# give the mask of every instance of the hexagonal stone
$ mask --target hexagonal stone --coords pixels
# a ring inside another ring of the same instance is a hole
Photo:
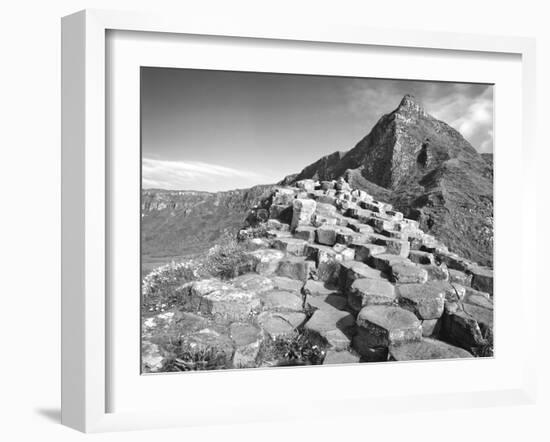
[[[398,307],[374,305],[370,305],[363,308],[359,313],[357,317],[358,335],[358,340],[360,344],[371,348],[382,347],[407,342],[420,340],[422,333],[421,323],[415,315],[409,311]]]
[[[308,258],[314,260],[317,266],[317,278],[322,281],[327,282],[334,282],[338,277],[340,269],[339,263],[344,260],[343,256],[333,248],[327,246],[314,244],[310,244],[306,249],[306,254]]]
[[[386,246],[386,253],[392,254],[406,258],[409,254],[410,250],[410,245],[408,241],[394,238],[390,238],[381,235],[375,239],[374,239],[373,243]]]
[[[243,244],[246,250],[253,251],[260,249],[264,249],[269,247],[269,241],[263,238],[246,238],[248,239],[243,240],[242,244]]]
[[[374,347],[370,347],[368,344],[369,334],[363,329],[358,329],[358,332],[353,336],[352,341],[352,347],[361,357],[361,362],[384,362],[388,360],[388,346]]]
[[[449,281],[452,283],[456,283],[461,285],[465,287],[467,287],[471,285],[472,275],[458,270],[452,269],[448,269],[449,277]]]
[[[416,265],[407,263],[397,263],[391,267],[391,272],[392,280],[399,284],[420,283],[425,283],[428,279],[428,274],[426,270]]]
[[[275,289],[300,292],[304,284],[300,281],[293,279],[285,277],[277,276],[271,276],[270,278]]]
[[[428,252],[417,250],[410,250],[408,258],[413,262],[419,264],[435,264],[435,262],[434,255]]]
[[[428,281],[447,281],[449,278],[448,270],[445,264],[438,265],[432,264],[422,265],[420,266],[425,269],[428,275]]]
[[[456,344],[463,348],[468,349],[482,346],[487,344],[487,337],[489,329],[480,325],[472,315],[458,308],[451,313],[446,313],[443,317],[441,334],[446,340]],[[474,306],[470,306],[473,312]]]
[[[284,256],[284,252],[279,250],[271,249],[263,249],[250,252],[251,255],[257,259],[258,263],[256,266],[256,271],[260,274],[270,274],[275,272]]]
[[[406,218],[404,218],[396,224],[400,230],[418,230],[419,228],[419,223],[418,221]]]
[[[267,310],[288,311],[301,311],[303,308],[303,300],[301,295],[295,292],[291,292],[279,290],[273,290],[259,294],[259,297],[262,302],[263,308]]]
[[[340,226],[349,228],[355,232],[360,233],[356,231],[356,226],[360,224],[357,219],[356,219],[342,215],[338,212],[337,215],[338,225]],[[345,212],[348,210],[343,208],[339,210],[341,210]],[[353,203],[345,202],[347,205],[351,205]]]
[[[354,323],[354,318],[350,313],[333,308],[328,309],[320,309],[315,311],[312,316],[303,327],[309,334],[311,339],[318,340],[319,344],[335,350],[343,350],[348,349],[351,341],[347,331],[353,327]]]
[[[354,310],[359,311],[364,307],[368,305],[391,305],[395,300],[395,290],[392,284],[382,279],[361,278],[355,280],[351,285],[348,294],[348,303]]]
[[[390,238],[393,238],[401,240],[407,240],[407,242],[409,237],[407,233],[407,232],[400,231],[396,230],[382,230],[380,235],[386,236]]]
[[[375,215],[372,211],[368,210],[358,210],[356,214],[356,217],[358,221],[362,224],[369,224],[373,216]],[[373,231],[374,233],[374,228]]]
[[[210,315],[223,320],[239,320],[244,319],[250,314],[260,308],[261,304],[257,294],[253,292],[248,292],[243,290],[233,289],[228,290],[224,289],[216,289],[201,297],[199,301],[199,305],[197,311],[205,315]]]
[[[336,243],[338,233],[339,234],[354,233],[349,229],[344,227],[336,226],[330,226],[324,225],[317,228],[316,235],[316,241],[321,244],[332,246]]]
[[[336,243],[344,244],[345,245],[349,245],[355,242],[364,242],[365,240],[363,235],[359,233],[350,230],[346,228],[346,230],[342,230],[337,233],[336,238]]]
[[[316,184],[315,180],[309,179],[304,179],[296,182],[295,185],[298,189],[302,189],[307,191],[311,191],[315,190]]]
[[[278,188],[275,192],[272,203],[275,204],[284,204],[288,205],[293,203],[292,202],[297,192],[297,189],[285,188]]]
[[[427,283],[425,284],[406,284],[398,286],[397,290],[399,298],[399,304],[404,308],[416,314],[421,319],[438,319],[443,313],[445,297],[445,290],[438,284],[433,284]]]
[[[470,353],[458,347],[453,346],[442,341],[427,338],[423,338],[420,342],[412,342],[399,345],[393,345],[389,347],[389,351],[391,359],[397,361],[422,360],[443,359],[470,358],[474,357]]]
[[[337,211],[335,206],[333,204],[329,204],[318,202],[317,203],[317,204],[315,212],[318,214],[330,216],[336,216]]]
[[[489,268],[485,267],[477,266],[472,266],[467,269],[473,275],[471,284],[474,289],[493,295],[493,270]]]
[[[315,227],[317,228],[323,226],[336,226],[338,222],[336,215],[327,215],[319,213],[315,213],[313,216],[311,224]]]
[[[272,247],[290,254],[298,256],[303,256],[304,254],[306,245],[308,244],[306,240],[295,238],[289,237],[291,238],[283,238],[275,239],[272,243]]]
[[[473,264],[468,260],[454,253],[442,250],[443,251],[434,252],[434,254],[439,260],[439,261],[443,262],[447,265],[449,269],[453,269],[461,271],[466,271]]]
[[[306,224],[310,224],[314,213],[316,208],[316,204],[315,200],[298,198],[293,200],[293,213],[292,220],[290,224],[292,232],[299,225]]]
[[[289,224],[281,222],[281,221],[274,219],[268,219],[266,223],[266,227],[270,230],[277,230],[287,232],[291,229],[290,228]]]
[[[373,200],[373,201],[370,202],[366,201],[362,201],[360,205],[363,209],[370,211],[370,212],[379,213],[383,212],[383,209],[381,205],[377,202]]]
[[[248,273],[237,277],[230,281],[231,285],[236,288],[239,289],[256,292],[258,293],[263,291],[272,290],[274,287],[273,281],[269,278],[265,276],[254,273]]]
[[[334,308],[341,310],[345,309],[347,305],[347,300],[345,296],[335,288],[331,287],[327,287],[324,283],[320,281],[308,280],[304,286],[303,291],[305,298],[305,303],[311,307],[318,309],[325,309],[323,310]]]
[[[422,335],[425,337],[437,336],[439,332],[441,324],[441,320],[440,318],[438,319],[423,320],[421,321],[422,325]]]
[[[393,230],[395,225],[395,223],[392,219],[379,217],[377,216],[373,216],[370,221],[376,231],[380,232],[384,230]]]
[[[323,365],[338,364],[344,364],[359,363],[361,358],[357,355],[349,351],[342,351],[328,350],[323,361]]]
[[[331,191],[328,191],[326,195],[321,195],[316,198],[319,203],[327,204],[336,205],[337,201],[337,198],[333,195],[327,194]]]
[[[382,279],[383,277],[382,272],[369,266],[364,263],[356,261],[345,261],[340,264],[340,271],[338,284],[344,293],[348,293],[347,292],[355,280],[361,278]]]
[[[392,209],[385,211],[386,216],[390,217],[395,221],[402,221],[403,219],[403,213]]]
[[[341,255],[343,260],[353,260],[355,256],[355,249],[346,246],[338,243],[333,246],[333,250]]]
[[[312,297],[327,296],[336,293],[340,293],[337,288],[326,284],[322,281],[308,280],[303,287],[302,291],[305,296],[314,296]]]
[[[355,258],[357,261],[366,262],[372,257],[376,255],[382,254],[386,252],[386,247],[381,245],[371,244],[359,244],[354,246],[356,249],[355,254]]]
[[[371,256],[368,260],[369,264],[375,268],[383,272],[390,274],[392,266],[401,263],[412,263],[408,259],[403,257],[392,254],[383,253]]]
[[[448,302],[457,302],[461,300],[465,296],[466,290],[463,286],[457,284],[453,284],[447,281],[431,281],[429,284],[433,287],[437,287],[444,291],[445,301]]]
[[[259,315],[257,319],[259,325],[267,334],[270,338],[274,339],[278,337],[288,336],[292,334],[296,328],[300,326],[305,320],[307,316],[303,313],[298,312],[282,313],[266,312]]]
[[[280,261],[276,271],[277,275],[286,277],[304,282],[308,279],[311,272],[315,267],[314,262],[308,261],[303,257],[288,256]]]
[[[470,288],[464,288],[464,295],[462,299],[465,304],[470,304],[492,310],[493,308],[493,302],[488,293],[481,292]]]
[[[366,234],[374,233],[374,230],[372,226],[362,223],[358,222],[356,223],[352,223],[347,227],[349,227],[357,233]]]
[[[304,240],[308,242],[313,242],[315,239],[315,231],[316,231],[315,227],[311,226],[299,226],[295,229],[294,233],[294,237],[300,239]]]
[[[233,323],[230,327],[230,336],[234,343],[236,348],[233,357],[233,366],[237,368],[253,367],[256,365],[256,361],[262,340],[262,334],[260,328],[248,323]]]

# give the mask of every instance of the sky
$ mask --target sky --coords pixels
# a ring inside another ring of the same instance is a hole
[[[454,127],[481,153],[493,151],[493,89],[491,85],[340,77],[160,68],[141,68],[142,187],[178,190],[220,191],[278,182],[286,175],[298,172],[307,165],[332,152],[349,150],[372,129],[380,117],[396,108],[405,94],[413,94],[428,113]]]

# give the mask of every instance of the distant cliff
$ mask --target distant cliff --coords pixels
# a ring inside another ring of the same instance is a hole
[[[175,191],[148,189],[142,191],[141,207],[142,213],[142,255],[152,257],[191,255],[205,251],[213,245],[223,236],[235,235],[242,226],[250,208],[259,204],[273,191],[273,186],[265,185],[249,188],[216,193],[193,191]]]

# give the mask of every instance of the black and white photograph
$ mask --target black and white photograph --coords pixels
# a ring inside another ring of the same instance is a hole
[[[151,67],[141,67],[141,294],[141,370],[142,374],[210,370],[239,369],[493,357],[493,84],[485,84]]]

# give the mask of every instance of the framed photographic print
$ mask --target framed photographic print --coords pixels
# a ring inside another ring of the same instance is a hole
[[[295,28],[263,23],[212,24],[205,20],[88,10],[63,18],[63,233],[62,422],[83,432],[252,421],[341,413],[349,415],[383,411],[532,402],[534,362],[517,357],[517,349],[534,347],[534,326],[524,318],[535,297],[534,281],[525,277],[532,242],[523,240],[535,208],[526,192],[533,144],[531,132],[534,90],[534,43],[529,39],[351,29],[335,26]],[[521,167],[523,187],[508,178]],[[513,230],[518,248],[505,247]],[[518,208],[511,216],[510,201]]]

